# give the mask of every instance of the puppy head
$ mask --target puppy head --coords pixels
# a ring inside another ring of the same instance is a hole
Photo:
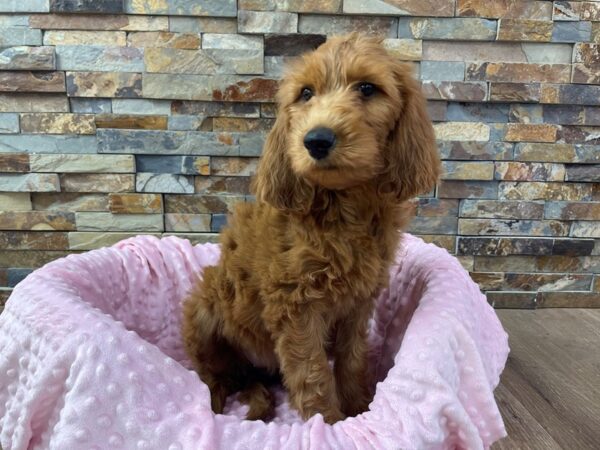
[[[431,189],[435,184],[439,171],[439,164],[433,131],[419,87],[412,78],[410,68],[396,61],[387,53],[378,40],[354,35],[330,39],[316,50],[303,56],[290,67],[281,84],[277,97],[279,108],[276,122],[268,137],[255,182],[256,195],[259,201],[265,201],[280,209],[304,211],[308,208],[315,188],[342,190],[374,181],[381,193],[392,193],[401,201]]]

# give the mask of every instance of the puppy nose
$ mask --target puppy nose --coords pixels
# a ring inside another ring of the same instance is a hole
[[[307,149],[310,155],[315,159],[319,160],[327,157],[330,152],[334,147],[336,142],[336,136],[332,129],[322,127],[311,129],[304,137],[304,145]]]

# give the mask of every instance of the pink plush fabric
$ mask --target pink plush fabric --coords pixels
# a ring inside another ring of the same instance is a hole
[[[493,311],[457,260],[441,249],[406,234],[391,273],[390,287],[380,296],[371,329],[371,364],[379,382],[370,411],[329,427],[318,415],[303,423],[288,405],[283,391],[278,392],[277,418],[271,423],[242,421],[246,407],[231,399],[226,415],[212,414],[208,389],[189,368],[180,340],[181,302],[197,272],[219,260],[218,245],[193,246],[187,241],[172,237],[161,239],[145,236],[126,240],[115,246],[57,260],[34,272],[15,289],[0,319],[0,444],[5,449],[209,449],[484,449],[506,434],[493,395],[508,354],[507,336]]]

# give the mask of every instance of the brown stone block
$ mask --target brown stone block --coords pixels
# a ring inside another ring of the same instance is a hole
[[[0,72],[0,92],[40,92],[51,93],[66,92],[64,72],[39,72],[17,71],[11,71],[7,72]]]
[[[498,195],[500,199],[513,200],[544,200],[567,201],[579,201],[590,200],[592,195],[592,186],[584,183],[537,182],[500,182],[498,189]]]
[[[500,41],[525,41],[548,42],[552,40],[553,23],[552,21],[548,21],[521,19],[501,19],[499,24],[498,35],[497,39]]]
[[[210,163],[210,170],[212,175],[221,176],[242,176],[246,177],[254,175],[256,172],[258,162],[258,158],[224,157],[212,157]]]
[[[428,198],[418,199],[417,206],[417,215],[423,217],[458,216],[458,207],[459,199],[446,199]]]
[[[10,154],[12,153],[0,153],[0,172],[30,172],[29,154],[18,153]]]
[[[234,84],[229,85],[223,89],[215,89],[212,93],[212,99],[216,101],[227,101],[231,102],[248,101],[262,101],[274,99],[279,85],[279,81],[271,79],[261,78],[256,78],[246,81],[240,81]]]
[[[0,247],[4,250],[63,250],[68,249],[68,244],[67,233],[63,232],[24,231],[2,231],[0,234]],[[0,265],[2,259],[0,256]]]
[[[213,131],[218,132],[262,132],[269,131],[272,127],[274,123],[274,119],[253,119],[225,117],[215,117],[213,120]]]
[[[495,179],[499,180],[518,181],[565,181],[565,169],[564,165],[560,164],[521,162],[495,162]]]
[[[552,3],[545,1],[525,1],[503,0],[457,0],[456,11],[456,16],[472,17],[495,18],[511,18],[518,19],[524,17],[537,20],[552,20]]]
[[[24,211],[25,212],[0,211],[0,230],[71,230],[75,230],[75,218],[73,213],[67,212]]]
[[[201,194],[235,194],[246,195],[250,194],[250,185],[251,181],[250,177],[226,177],[204,176],[197,176],[195,179],[195,192]]]
[[[109,210],[108,201],[108,196],[101,194],[93,194],[71,193],[62,192],[58,193],[32,193],[33,210],[54,210],[70,212],[86,211],[87,212],[106,212]]]
[[[133,115],[111,114],[99,114],[95,116],[95,124],[97,128],[137,129],[167,130],[168,125],[168,116],[155,116]]]
[[[557,132],[559,128],[557,125],[545,124],[530,124],[508,123],[505,138],[506,141],[515,142],[527,141],[528,142],[551,143],[555,142],[557,139]]]
[[[600,63],[596,63],[592,64],[573,64],[572,82],[582,84],[600,84]]]
[[[49,113],[48,113],[30,113],[26,114],[21,114],[20,121],[22,133],[31,133],[35,134],[39,133],[48,134],[95,134],[96,128],[94,124],[94,115],[88,114]]]
[[[486,200],[475,200],[465,199],[461,201],[460,213],[460,217],[477,218],[508,219],[542,219],[544,215],[544,202],[508,201]]]
[[[441,248],[445,249],[452,254],[456,253],[456,240],[455,236],[451,235],[414,235],[422,239],[427,243],[431,243]]]
[[[600,145],[600,137],[599,128],[597,127],[576,126],[564,125],[558,130],[558,142],[569,144],[577,144],[584,143],[587,145]]]
[[[567,64],[538,64],[516,63],[486,63],[472,63],[467,66],[466,80],[471,81],[481,81],[502,82],[525,83],[545,82],[548,83],[568,83],[570,80],[571,66]]]
[[[538,102],[540,99],[540,94],[541,90],[539,84],[506,83],[498,83],[492,82],[490,85],[490,101],[511,102]]]
[[[159,194],[109,194],[109,210],[114,214],[143,214],[162,213],[163,209],[162,200],[162,196]]]
[[[199,194],[189,195],[177,195],[165,194],[165,213],[180,213],[195,214],[218,213],[225,213],[232,212],[233,206],[237,203],[244,202],[244,197],[240,196],[226,195],[203,195]]]

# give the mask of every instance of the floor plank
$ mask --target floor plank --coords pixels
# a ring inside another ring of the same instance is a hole
[[[536,449],[555,448],[584,450],[600,448],[600,310],[548,309],[531,311],[521,310],[503,310],[497,312],[510,338],[511,353],[497,393],[498,401],[505,420],[509,437],[495,445],[493,449]]]

